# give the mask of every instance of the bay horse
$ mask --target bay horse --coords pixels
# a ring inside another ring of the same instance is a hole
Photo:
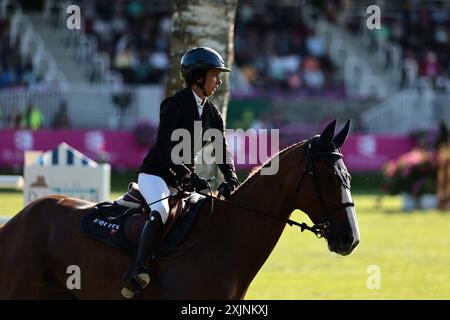
[[[191,249],[182,254],[175,252],[158,261],[151,261],[152,281],[142,293],[140,299],[243,299],[250,284],[275,247],[292,212],[297,208],[306,213],[327,241],[329,250],[341,255],[349,255],[360,241],[359,228],[350,192],[350,176],[343,162],[340,148],[348,135],[349,123],[334,137],[336,119],[326,127],[322,134],[294,144],[278,153],[279,169],[275,175],[262,175],[261,169],[254,171],[232,195],[227,203],[215,202],[211,216],[209,205],[203,206],[183,243],[187,244],[194,243]],[[62,196],[49,196],[37,200],[24,208],[0,229],[0,299],[121,299],[122,277],[132,262],[130,257],[115,248],[89,238],[80,232],[80,220],[94,203]],[[67,286],[71,266],[79,266],[80,284],[77,288]]]

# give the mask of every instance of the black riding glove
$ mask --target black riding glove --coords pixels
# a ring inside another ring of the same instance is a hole
[[[200,191],[206,189],[210,187],[209,184],[206,179],[204,179],[198,176],[197,174],[193,173],[192,172],[191,177],[189,183],[190,190],[191,189],[195,191]]]
[[[233,181],[229,180],[223,182],[218,186],[219,196],[221,195],[225,197],[225,199],[228,199],[232,191],[233,192],[237,187],[238,185],[239,184]]]

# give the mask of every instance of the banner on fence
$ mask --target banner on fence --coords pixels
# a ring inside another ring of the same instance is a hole
[[[37,131],[19,130],[1,130],[0,135],[0,167],[4,166],[20,168],[24,162],[24,151],[31,150],[49,150],[54,148],[63,141],[67,143],[95,161],[109,163],[113,168],[137,170],[149,149],[149,141],[144,145],[138,141],[133,131],[89,130],[41,130]],[[411,150],[415,145],[414,140],[407,136],[369,135],[354,134],[349,136],[343,147],[344,160],[350,172],[358,172],[379,171],[390,160],[397,158],[402,154]],[[259,156],[259,148],[252,149],[245,145],[245,141],[236,134],[228,138],[237,169],[249,169],[259,164],[266,159]],[[239,159],[258,159],[257,163],[250,161],[243,162]],[[290,140],[297,141],[301,138],[295,134]],[[280,148],[285,146],[280,140]],[[272,154],[278,150],[270,150]]]
[[[346,165],[351,172],[375,172],[381,170],[386,163],[393,159],[397,158],[401,155],[412,150],[415,147],[416,143],[412,138],[407,136],[387,135],[374,135],[354,134],[349,137],[341,149],[344,156],[344,160]]]

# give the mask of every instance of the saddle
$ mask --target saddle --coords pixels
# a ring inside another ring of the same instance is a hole
[[[147,217],[150,212],[145,200],[139,190],[138,184],[132,181],[128,186],[128,192],[115,200],[118,205],[130,208],[131,209],[138,209],[143,213],[132,219],[127,221],[125,232],[137,243],[140,235],[140,231],[145,223]],[[167,221],[164,227],[162,238],[164,238],[170,231],[173,225],[190,207],[198,201],[198,199],[190,199],[190,194],[181,192],[169,198],[169,213]],[[183,201],[187,199],[190,201]]]
[[[91,237],[102,241],[110,245],[117,247],[129,255],[134,256],[143,226],[149,214],[149,208],[140,192],[137,183],[131,182],[128,187],[128,191],[113,202],[104,202],[97,204],[93,207],[83,217],[81,223],[82,232]],[[198,209],[207,197],[192,193],[179,192],[169,198],[169,205],[170,207],[168,219],[164,227],[161,238],[154,255],[154,258],[159,258],[165,255],[177,244],[183,239],[195,219]]]

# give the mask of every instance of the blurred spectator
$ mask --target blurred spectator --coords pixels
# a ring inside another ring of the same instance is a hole
[[[143,14],[144,8],[143,4],[141,1],[137,0],[134,0],[130,1],[127,7],[127,12],[130,17],[134,18],[138,18]]]
[[[44,117],[42,111],[37,107],[33,105],[32,106],[31,100],[22,116],[21,122],[21,127],[33,130],[37,130],[42,128],[43,127]]]
[[[267,114],[263,113],[260,117],[256,119],[251,123],[250,128],[258,130],[261,129],[272,129],[273,127],[273,125],[270,119]]]
[[[320,67],[320,61],[313,57],[308,57],[304,59],[303,68],[303,75],[305,83],[308,88],[315,89],[321,89],[324,84],[324,75]]]
[[[299,55],[290,55],[288,56],[272,56],[269,61],[269,74],[272,79],[277,83],[282,83],[286,81],[288,75],[294,73],[298,69],[301,62]]]
[[[59,129],[64,128],[69,128],[71,124],[70,118],[68,113],[67,104],[64,100],[59,106],[52,123],[53,128]]]
[[[311,31],[309,36],[307,37],[306,42],[306,46],[308,50],[309,53],[313,56],[318,58],[322,57],[325,53],[325,44],[323,40],[319,37],[312,31]]]
[[[403,71],[402,78],[402,87],[410,88],[414,87],[415,83],[415,81],[417,78],[419,70],[419,67],[416,59],[413,53],[409,52],[405,54]]]
[[[164,52],[160,50],[156,51],[153,51],[149,56],[149,63],[152,71],[152,75],[154,78],[152,82],[161,82],[164,74],[167,69],[168,69],[169,65],[169,58],[166,52]]]
[[[136,62],[133,67],[133,82],[138,83],[144,83],[148,82],[149,76],[150,78],[151,68],[148,60],[148,54],[147,50],[143,49],[141,49],[141,50],[138,57]]]
[[[11,62],[9,62],[8,65],[7,69],[1,70],[0,68],[0,87],[12,87],[19,84],[19,75],[16,66]]]
[[[300,74],[297,72],[295,73],[294,73],[289,76],[287,81],[288,83],[289,88],[293,90],[297,90],[303,87],[303,81]]]
[[[125,82],[131,82],[132,78],[132,69],[136,64],[138,61],[135,54],[134,49],[128,43],[125,48],[119,52],[117,54],[114,61],[114,67],[121,71],[124,77]]]
[[[234,66],[233,65],[231,76],[231,91],[235,94],[250,94],[252,89],[251,83],[256,79],[256,72],[257,72],[254,68],[248,67],[250,68],[244,67],[240,69]]]
[[[38,82],[38,78],[36,74],[33,71],[33,67],[32,63],[28,63],[26,66],[26,67],[22,76],[22,83],[28,87],[32,87]]]
[[[441,73],[441,68],[440,64],[436,55],[433,51],[429,50],[426,54],[425,58],[422,63],[421,68],[421,75],[422,75],[431,79],[431,80],[435,80],[437,76]]]
[[[116,11],[112,19],[111,24],[112,29],[114,33],[118,34],[123,33],[127,30],[128,25],[127,21],[124,16],[120,11]]]
[[[18,129],[21,127],[22,117],[21,113],[19,112],[18,108],[13,108],[10,114],[8,115],[7,122],[8,127],[12,129]]]

